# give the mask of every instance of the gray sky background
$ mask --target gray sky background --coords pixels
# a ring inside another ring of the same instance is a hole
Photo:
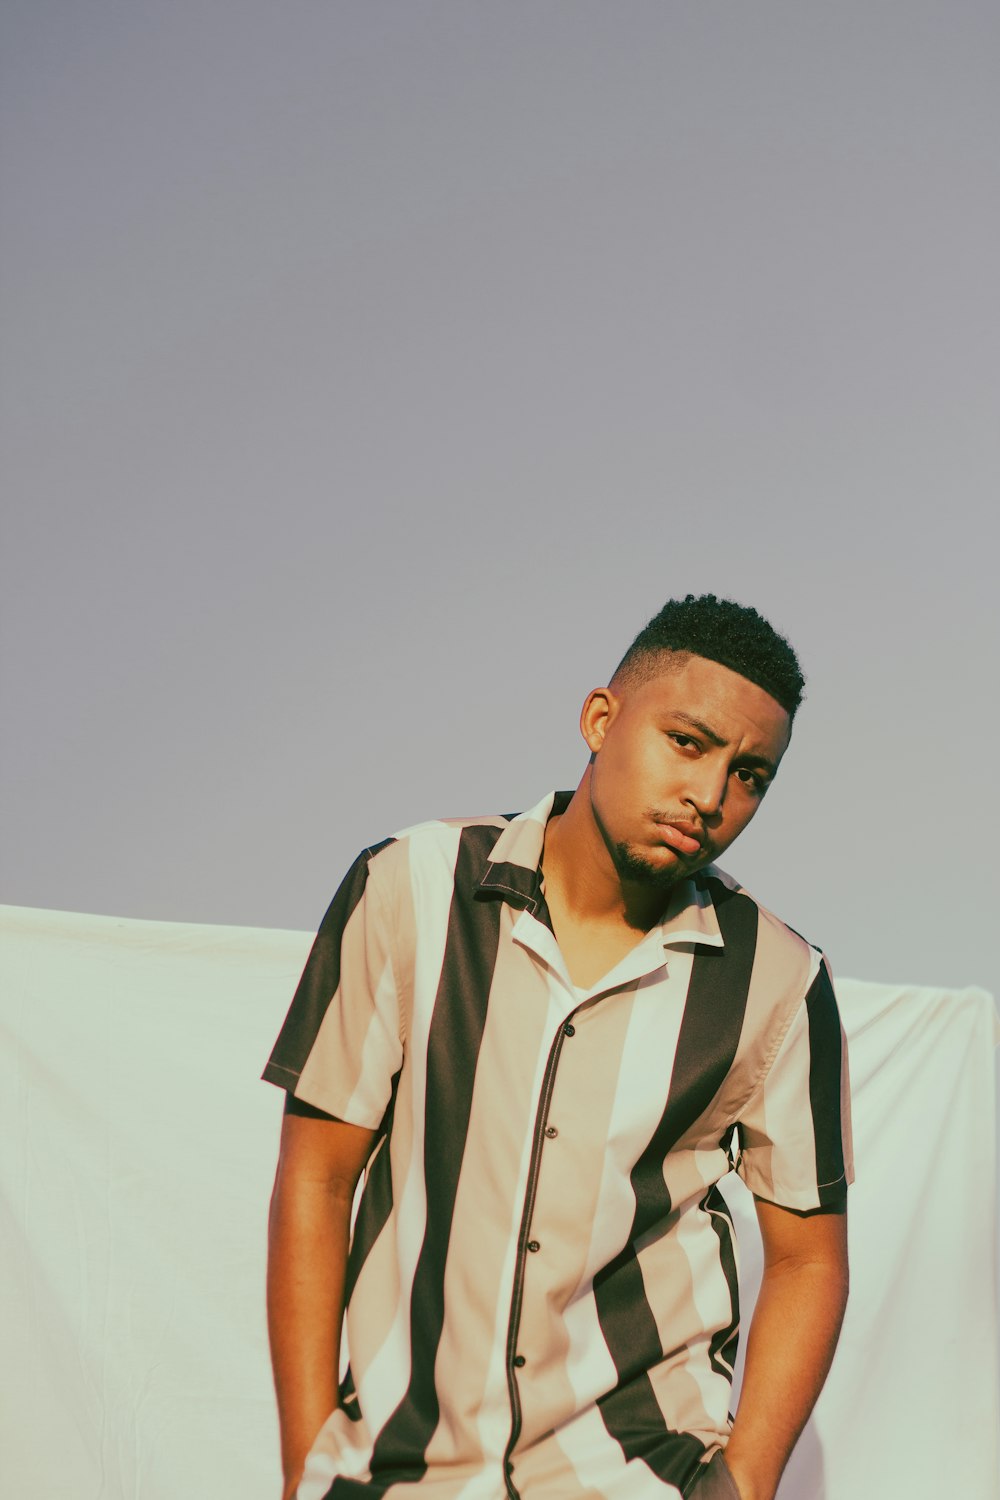
[[[836,972],[869,979],[999,987],[991,868],[997,841],[996,587],[1000,361],[1000,12],[994,3],[682,4],[659,0],[285,0],[71,0],[4,0],[2,16],[3,579],[3,901],[158,919],[315,928],[346,866],[362,846],[422,817],[516,810],[578,780],[586,760],[576,726],[580,704],[667,596],[711,590],[754,604],[793,640],[809,679],[791,750],[759,817],[721,863],[830,957]]]

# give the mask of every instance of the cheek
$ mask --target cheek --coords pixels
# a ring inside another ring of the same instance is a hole
[[[626,746],[618,744],[608,747],[609,752],[598,756],[594,769],[594,788],[605,813],[613,817],[617,814],[624,813],[640,791],[641,778],[632,755]]]
[[[651,791],[663,781],[668,769],[659,746],[639,741],[623,747],[616,764],[616,775],[619,782],[619,792],[623,800],[646,799]]]
[[[727,805],[725,811],[725,826],[727,838],[731,841],[744,829],[754,816],[757,810],[757,805],[752,804],[747,806],[744,796],[740,795],[727,800]]]

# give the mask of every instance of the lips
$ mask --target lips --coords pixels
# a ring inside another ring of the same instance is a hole
[[[700,851],[703,845],[703,834],[697,826],[686,820],[673,820],[669,823],[658,823],[664,842],[681,853],[691,855]]]

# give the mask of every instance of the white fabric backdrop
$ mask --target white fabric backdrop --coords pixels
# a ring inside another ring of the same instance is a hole
[[[0,1428],[3,1493],[40,1500],[275,1500],[281,1490],[263,1305],[266,1216],[283,1096],[257,1079],[297,981],[312,934],[137,921],[1,907],[0,1202],[4,1383]],[[887,986],[842,979],[836,986],[851,1047],[857,1181],[851,1191],[852,1296],[834,1370],[782,1484],[780,1500],[997,1500],[998,1495],[996,1012],[987,992]],[[761,1265],[751,1201],[735,1177],[726,1186],[741,1233],[745,1328]]]

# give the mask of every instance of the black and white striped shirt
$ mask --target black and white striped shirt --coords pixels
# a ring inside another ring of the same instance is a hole
[[[827,960],[712,865],[675,885],[661,920],[598,984],[583,992],[570,979],[547,913],[539,869],[547,818],[569,805],[564,791],[520,815],[428,822],[362,852],[327,911],[264,1077],[332,1115],[379,1132],[355,1224],[348,1272],[346,1326],[351,1369],[307,1464],[301,1500],[402,1497],[416,1488],[437,1499],[642,1500],[687,1494],[711,1454],[725,1445],[739,1317],[734,1232],[717,1181],[734,1166],[755,1195],[799,1211],[839,1202],[853,1178],[846,1049]]]

